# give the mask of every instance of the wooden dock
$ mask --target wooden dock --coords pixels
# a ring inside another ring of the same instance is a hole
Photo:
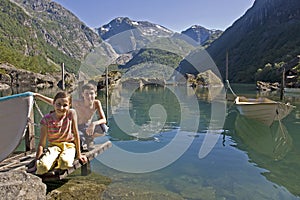
[[[35,162],[36,153],[34,123],[28,123],[26,130],[24,139],[25,141],[25,148],[24,152],[20,153],[21,152],[16,152],[11,155],[7,158],[0,162],[0,173],[16,170],[20,170],[27,171],[27,169],[33,166]],[[47,181],[60,180],[64,178],[73,172],[77,169],[81,167],[81,175],[87,175],[90,170],[90,161],[98,155],[103,153],[104,151],[112,146],[112,142],[108,141],[102,144],[95,144],[89,151],[81,153],[87,156],[88,162],[82,165],[77,159],[73,162],[73,167],[66,170],[53,170],[43,175],[38,175],[43,181]],[[30,114],[29,122],[34,122],[34,115],[33,108]]]
[[[66,177],[77,169],[81,167],[81,174],[86,176],[89,172],[90,165],[90,161],[96,157],[98,155],[103,153],[104,151],[112,146],[112,142],[108,141],[102,144],[95,144],[91,150],[87,152],[83,152],[82,154],[87,156],[89,162],[83,165],[76,159],[73,164],[73,167],[66,170],[53,170],[45,174],[38,176],[44,181],[51,181],[64,179]],[[34,164],[35,160],[35,152],[34,152],[28,151],[30,152],[19,153],[11,156],[7,158],[0,163],[0,173],[2,172],[6,172],[14,170],[22,170],[26,171],[30,166]]]

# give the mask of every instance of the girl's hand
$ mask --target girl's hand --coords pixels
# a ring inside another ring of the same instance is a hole
[[[78,156],[79,161],[83,164],[87,163],[88,161],[87,157],[85,155],[82,155]]]

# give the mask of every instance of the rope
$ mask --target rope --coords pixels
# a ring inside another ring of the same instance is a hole
[[[44,115],[41,111],[38,105],[34,99],[34,104],[38,111],[42,118],[43,116],[44,118]]]
[[[34,122],[33,123],[29,117],[27,121],[27,127],[29,123],[30,124],[35,126],[39,126],[40,125]]]
[[[228,80],[226,80],[227,86],[231,92],[236,98],[237,96],[232,89]]]

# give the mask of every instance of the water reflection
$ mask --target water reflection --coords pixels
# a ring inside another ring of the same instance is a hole
[[[158,197],[154,199],[230,199],[299,199],[300,193],[300,177],[298,173],[300,166],[300,156],[299,111],[299,103],[295,105],[298,107],[280,124],[276,122],[270,128],[232,112],[227,115],[224,130],[225,137],[221,137],[210,154],[203,159],[199,159],[198,153],[206,135],[210,123],[212,123],[211,117],[212,107],[211,100],[217,97],[207,88],[188,88],[184,89],[174,88],[181,98],[187,99],[183,104],[177,100],[171,90],[163,87],[146,87],[135,90],[128,103],[122,94],[131,93],[125,88],[117,90],[111,94],[109,103],[110,110],[108,116],[110,128],[108,139],[113,140],[114,145],[135,153],[154,151],[162,148],[170,142],[180,127],[180,106],[188,105],[188,99],[196,97],[201,115],[197,122],[198,130],[193,133],[188,133],[184,136],[193,139],[193,143],[182,156],[171,165],[163,169],[150,173],[137,174],[120,172],[107,167],[97,159],[92,161],[92,171],[112,178],[112,182],[103,196],[127,199],[146,199],[152,197]],[[127,105],[130,116],[135,124],[152,130],[156,129],[155,124],[150,124],[156,121],[149,116],[149,111],[153,104],[162,104],[167,114],[167,117],[163,127],[157,135],[144,135],[147,139],[140,138],[136,135],[127,134],[117,124],[114,117],[116,113],[121,115]],[[254,91],[247,91],[248,87],[235,85],[234,91],[238,91],[246,96],[257,95],[254,86]],[[47,113],[51,106],[38,101],[38,103],[43,113]],[[198,114],[191,109],[185,109],[190,116],[188,119],[195,123],[196,119],[191,116]],[[106,111],[105,93],[99,92],[98,96]],[[117,160],[118,165],[122,166],[126,161]],[[157,157],[148,158],[150,163],[154,162]],[[40,120],[36,112],[36,123]],[[181,149],[179,145],[173,149]],[[53,96],[50,91],[48,96]],[[48,91],[42,92],[47,95]],[[292,105],[296,103],[291,100]]]
[[[246,147],[247,151],[266,156],[274,160],[279,160],[283,159],[286,155],[292,148],[293,144],[292,139],[288,132],[285,126],[282,122],[275,123],[270,127],[263,124],[254,120],[249,119],[239,114],[238,113],[235,123],[235,127],[236,135],[240,141],[241,147]]]
[[[186,90],[175,88],[156,86],[146,86],[141,88],[115,88],[111,95],[111,123],[114,125],[111,130],[113,137],[123,140],[130,140],[134,138],[144,140],[148,138],[152,138],[157,133],[169,131],[175,128],[176,129],[181,125],[181,129],[196,131],[198,124],[198,120],[186,120],[190,119],[191,113],[197,112],[197,108],[199,111],[197,100],[196,105],[193,101],[195,98]],[[183,119],[185,123],[180,123]]]
[[[249,158],[249,162],[254,164],[258,167],[267,170],[267,171],[260,173],[270,181],[284,187],[296,196],[300,196],[300,177],[297,172],[300,166],[300,159],[298,154],[295,150],[294,140],[293,139],[284,123],[279,121],[275,123],[270,127],[266,126],[263,124],[254,120],[249,119],[239,114],[237,114],[234,126],[235,128],[235,132],[232,136],[237,143],[236,147],[246,152]]]
[[[234,113],[228,115],[225,123],[223,142],[221,137],[217,145],[207,158],[200,159],[196,154],[203,143],[205,137],[208,133],[208,125],[213,122],[211,118],[211,102],[217,98],[218,88],[187,88],[178,92],[187,99],[196,96],[201,114],[198,131],[193,134],[189,134],[185,136],[194,138],[194,143],[176,163],[161,171],[149,174],[133,175],[114,171],[106,173],[118,180],[112,184],[110,188],[119,188],[124,184],[143,185],[148,184],[152,186],[159,182],[166,189],[166,193],[172,191],[188,199],[198,199],[206,193],[213,199],[225,197],[229,199],[243,199],[252,195],[260,199],[291,199],[299,197],[299,186],[300,181],[293,165],[298,168],[300,164],[299,158],[295,159],[295,147],[298,143],[290,133],[294,133],[297,128],[296,126],[291,129],[291,123],[276,123],[270,128]],[[126,105],[130,107],[129,113],[135,123],[142,125],[150,121],[148,112],[153,103],[163,104],[167,113],[166,130],[154,136],[160,140],[137,140],[137,135],[127,135],[114,123],[114,117],[110,118],[112,126],[111,135],[123,141],[113,144],[134,152],[141,152],[158,149],[172,140],[172,129],[180,128],[180,119],[179,110],[180,104],[168,89],[162,87],[156,88],[147,87],[136,90],[130,99],[129,104],[122,100],[126,88],[115,94],[119,102],[115,102],[114,112],[119,114]],[[104,172],[104,167],[98,163],[99,172]],[[293,120],[294,112],[285,120]],[[228,135],[233,138],[228,142]],[[244,94],[248,92],[243,89]],[[128,188],[127,192],[133,190]],[[130,183],[127,182],[130,176]],[[256,191],[255,196],[252,191]]]

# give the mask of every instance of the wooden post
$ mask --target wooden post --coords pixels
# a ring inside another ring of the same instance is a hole
[[[228,64],[229,60],[228,59],[228,51],[226,51],[226,82],[228,79],[228,72],[229,74],[228,67],[229,67]]]
[[[78,84],[78,98],[77,96],[78,99],[82,98],[81,93],[82,95],[83,90],[82,92],[82,88],[85,83],[84,81],[80,81]]]
[[[32,153],[35,149],[35,136],[34,123],[33,125],[34,121],[34,113],[33,108],[30,113],[30,122],[31,122],[33,123],[28,123],[28,125],[25,135],[25,145],[26,151],[31,151]]]
[[[65,90],[65,85],[64,76],[65,72],[64,63],[62,63],[61,66],[61,74],[62,78],[61,76],[62,80],[62,83],[61,81],[62,85],[61,87],[63,87],[60,89]]]
[[[86,176],[91,173],[91,168],[89,160],[87,163],[81,166],[81,174],[82,176]]]
[[[283,68],[282,77],[281,85],[280,90],[280,100],[283,100],[284,93],[285,83],[285,68]]]
[[[106,84],[106,117],[108,121],[108,95],[109,97],[108,88],[108,65],[106,68],[106,82],[105,80]]]
[[[225,80],[226,84],[225,82],[226,97],[224,98],[228,99],[227,92],[228,88],[228,84],[227,86],[229,80],[228,79],[228,51],[226,51],[226,70],[225,74],[226,72],[225,76]]]

